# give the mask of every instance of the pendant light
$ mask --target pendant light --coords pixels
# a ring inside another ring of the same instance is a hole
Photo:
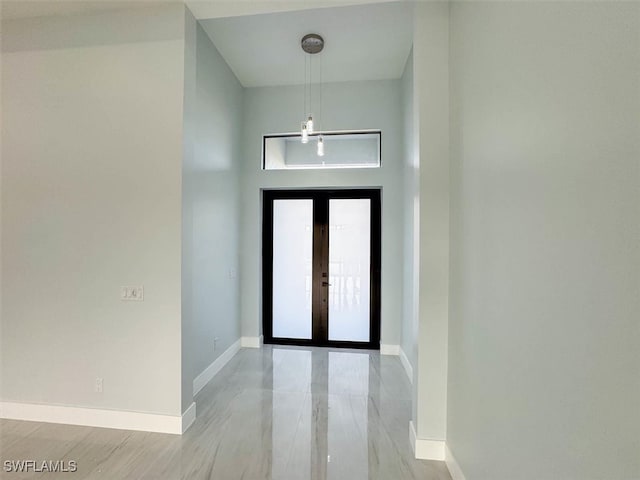
[[[325,152],[324,151],[324,147],[323,136],[321,135],[318,136],[317,147],[317,155],[321,157],[323,157]]]
[[[312,81],[311,56],[320,53],[324,47],[324,39],[318,34],[311,33],[304,36],[301,41],[301,46],[304,52],[309,55],[309,75],[308,79],[309,101],[309,110],[311,110],[312,97],[311,93]],[[305,57],[305,86],[304,99],[305,115],[306,119],[302,122],[301,135],[301,139],[302,143],[308,143],[309,135],[314,134],[316,126],[314,123],[313,115],[307,111],[307,106],[306,102],[307,98],[307,60]],[[324,147],[321,134],[318,140],[318,156],[324,156]],[[320,78],[320,93],[321,91],[321,76]]]

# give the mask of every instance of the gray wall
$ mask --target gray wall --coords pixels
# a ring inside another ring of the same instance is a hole
[[[416,327],[417,349],[415,362],[413,392],[414,406],[413,419],[417,437],[433,447],[430,457],[442,459],[446,434],[448,319],[449,287],[449,86],[449,2],[417,2],[414,7],[413,82],[414,112],[413,139],[419,173],[417,222],[419,235],[419,260],[417,316]]]
[[[403,233],[402,210],[402,139],[400,81],[351,82],[324,84],[322,130],[380,129],[382,133],[382,167],[378,169],[346,169],[318,171],[300,170],[262,171],[261,164],[262,134],[297,131],[300,125],[303,107],[303,86],[286,87],[250,88],[245,90],[245,104],[244,152],[242,182],[242,238],[241,281],[243,301],[241,306],[242,336],[259,336],[261,331],[261,188],[286,188],[369,186],[383,188],[382,225],[382,343],[398,345],[400,341],[402,308],[402,237]]]
[[[451,5],[452,131],[452,244],[447,442],[469,480],[558,479],[640,479],[640,105],[640,5],[636,3],[455,3]]]
[[[240,338],[239,305],[239,226],[240,222],[239,169],[242,120],[243,88],[204,31],[188,11],[186,21],[185,86],[185,148],[182,179],[182,387],[183,410],[189,407],[193,398],[193,379],[202,372],[222,353]]]
[[[2,26],[2,277],[2,401],[51,404],[180,415],[180,185],[182,149],[183,63],[183,6],[165,6],[110,13],[4,22]],[[121,302],[120,287],[144,285],[144,302]],[[97,376],[104,379],[104,393],[93,392]]]
[[[418,285],[416,264],[418,256],[417,221],[416,216],[418,212],[418,176],[419,172],[417,164],[418,159],[414,147],[414,137],[413,78],[414,74],[413,65],[413,50],[409,55],[401,80],[402,98],[403,157],[403,219],[404,223],[403,246],[403,303],[401,347],[411,366],[415,366],[416,350],[416,341],[417,289]]]

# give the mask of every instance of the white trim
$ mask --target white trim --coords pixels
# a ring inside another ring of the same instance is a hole
[[[207,384],[211,381],[216,374],[226,365],[241,348],[241,340],[239,339],[235,342],[217,358],[202,372],[193,380],[193,396],[195,397],[198,392]]]
[[[262,337],[262,335],[258,337],[241,337],[241,347],[248,348],[260,348],[262,344],[263,335]]]
[[[400,359],[411,384],[413,381],[413,371],[412,366],[406,354],[402,348],[403,347],[400,347],[399,352]]]
[[[383,355],[391,355],[395,356],[399,355],[400,350],[400,346],[399,345],[389,344],[382,344],[381,342],[380,347],[380,354]]]
[[[445,442],[442,440],[438,440],[422,439],[417,437],[415,428],[413,423],[411,420],[409,426],[410,441],[416,459],[445,461]]]
[[[416,433],[412,420],[410,420],[409,425],[409,439],[412,450],[415,454]]]
[[[457,461],[453,455],[448,445],[445,445],[445,461],[448,469],[453,480],[466,480],[466,479]]]
[[[183,433],[184,415],[167,415],[127,411],[111,410],[66,406],[7,402],[0,402],[0,418],[86,426],[130,430],[165,433],[178,434]],[[192,406],[185,414],[190,413],[192,407],[194,416],[196,407]]]
[[[189,427],[193,424],[196,418],[196,403],[192,402],[188,409],[182,414],[182,429],[181,433],[185,433]]]

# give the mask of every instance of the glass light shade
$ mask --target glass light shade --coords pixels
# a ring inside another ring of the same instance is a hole
[[[308,118],[306,125],[307,125],[307,130],[309,134],[312,134],[314,130],[314,124],[312,116],[310,115]]]
[[[317,155],[322,157],[325,153],[324,150],[324,146],[323,137],[321,136],[318,137],[317,150]]]
[[[309,139],[308,134],[308,130],[306,122],[303,122],[302,124],[301,143],[305,144],[308,143]]]

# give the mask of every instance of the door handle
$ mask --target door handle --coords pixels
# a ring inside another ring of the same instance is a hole
[[[331,284],[325,281],[323,281],[322,284],[323,287],[330,286],[331,286]]]

